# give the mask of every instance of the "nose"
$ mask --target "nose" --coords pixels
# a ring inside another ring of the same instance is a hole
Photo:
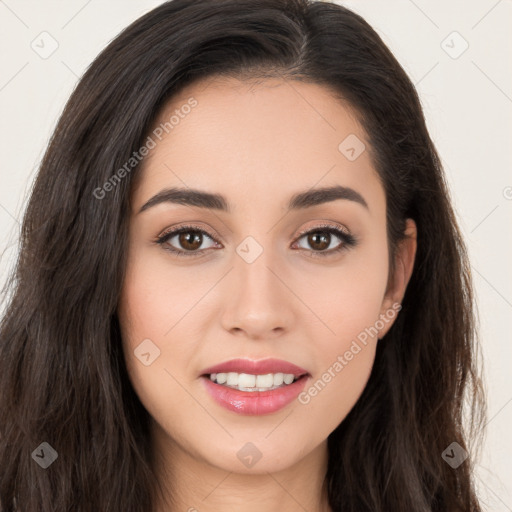
[[[254,261],[250,263],[240,257],[235,258],[234,268],[231,272],[224,291],[225,302],[221,318],[223,328],[233,334],[256,340],[263,340],[270,339],[280,336],[289,331],[296,322],[298,309],[301,303],[295,296],[287,281],[287,273],[271,256],[269,251],[265,251]]]

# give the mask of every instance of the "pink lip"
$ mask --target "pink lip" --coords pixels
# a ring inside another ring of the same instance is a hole
[[[246,373],[256,375],[262,375],[270,373],[279,373],[292,374],[297,377],[308,374],[307,370],[286,361],[272,358],[256,361],[249,359],[239,359],[230,360],[205,369],[201,373],[201,375],[209,375],[213,373],[225,373],[229,372]]]
[[[306,383],[309,379],[309,375],[300,378],[291,384],[274,390],[259,392],[249,392],[241,391],[218,384],[210,380],[208,376],[202,375],[201,380],[205,386],[206,390],[218,404],[231,411],[245,415],[260,415],[272,413],[283,408],[295,399],[301,392],[304,388]]]

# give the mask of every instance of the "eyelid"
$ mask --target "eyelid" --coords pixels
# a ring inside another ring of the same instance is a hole
[[[181,231],[188,230],[192,231],[193,230],[202,232],[207,234],[211,238],[216,241],[216,239],[208,230],[203,227],[193,223],[188,223],[181,226],[168,228],[166,229],[160,234],[155,238],[161,239],[167,235],[172,233],[175,235]]]
[[[295,239],[299,238],[306,234],[310,233],[311,231],[318,230],[325,228],[331,228],[333,227],[341,230],[347,235],[351,235],[350,231],[343,225],[333,222],[324,222],[323,223],[314,225],[303,229],[296,234]],[[191,230],[195,230],[206,233],[208,236],[217,242],[216,237],[214,236],[207,230],[205,228],[193,223],[180,226],[176,228],[172,227],[165,230],[157,236],[157,239],[160,239],[171,233],[175,234],[180,231],[187,229]]]
[[[313,231],[318,231],[325,228],[333,228],[338,229],[344,233],[348,236],[352,236],[351,235],[350,231],[344,226],[340,224],[333,222],[329,222],[323,221],[323,223],[314,225],[309,227],[302,230],[298,233],[296,238],[300,238],[300,237]]]

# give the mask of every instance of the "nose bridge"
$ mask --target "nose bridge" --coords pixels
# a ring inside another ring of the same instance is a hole
[[[237,256],[235,266],[235,278],[237,282],[238,294],[241,300],[246,296],[251,298],[251,302],[255,305],[259,303],[270,305],[271,302],[280,298],[281,294],[280,288],[282,284],[276,276],[282,266],[278,260],[277,251],[275,247],[271,247],[271,236],[266,236],[264,240],[260,243],[253,236],[249,236],[236,248]]]
[[[279,260],[278,252],[275,247],[270,247],[271,236],[260,237],[261,243],[254,237],[248,236],[237,246],[234,261],[234,267],[230,282],[231,288],[228,292],[228,299],[225,304],[223,319],[225,328],[229,330],[236,329],[244,330],[248,335],[265,337],[277,329],[288,329],[291,324],[292,311],[290,302],[293,298],[284,283],[283,266]],[[287,300],[286,294],[290,295]]]

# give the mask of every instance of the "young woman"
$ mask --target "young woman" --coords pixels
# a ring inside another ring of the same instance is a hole
[[[303,0],[171,0],[143,16],[114,39],[85,72],[62,114],[37,176],[23,221],[20,256],[9,284],[10,295],[0,332],[0,511],[187,511],[434,512],[481,511],[472,481],[473,445],[481,431],[484,404],[478,371],[469,266],[438,156],[426,128],[417,93],[402,68],[372,28],[360,16],[336,4]]]

